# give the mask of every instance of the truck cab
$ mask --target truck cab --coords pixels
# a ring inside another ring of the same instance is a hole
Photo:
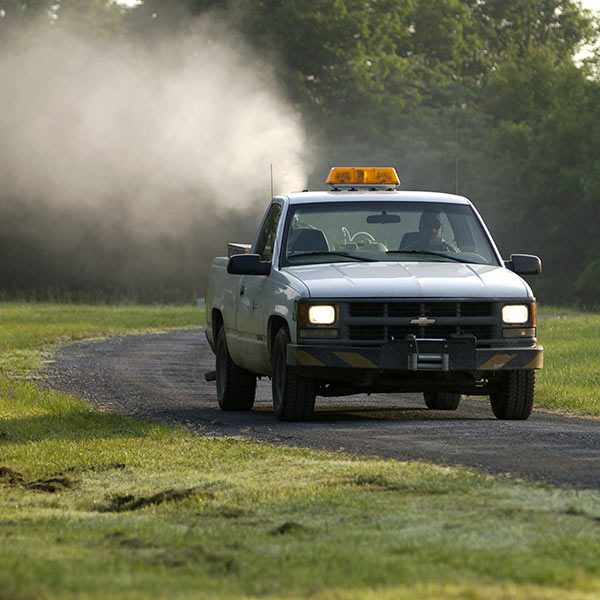
[[[543,350],[536,341],[536,303],[531,287],[519,276],[541,272],[540,258],[520,254],[504,262],[477,210],[466,197],[441,193],[398,191],[399,180],[393,168],[346,168],[333,168],[327,180],[329,191],[295,193],[272,198],[248,251],[214,259],[209,275],[206,296],[208,342],[216,355],[217,397],[223,410],[249,410],[253,406],[257,375],[271,377],[275,415],[282,420],[308,420],[313,412],[316,398],[375,392],[422,392],[426,406],[433,410],[456,410],[463,394],[489,395],[494,414],[501,419],[527,419],[534,405],[535,371],[543,366]]]

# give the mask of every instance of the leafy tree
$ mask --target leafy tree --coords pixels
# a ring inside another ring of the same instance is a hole
[[[2,18],[2,26],[8,26],[28,21],[41,15],[46,15],[48,18],[53,12],[53,6],[57,3],[52,0],[32,0],[28,2],[24,2],[21,0],[1,0],[0,7]]]
[[[501,223],[501,238],[512,245],[520,238],[544,257],[548,276],[540,288],[554,299],[569,300],[574,289],[585,296],[587,287],[584,271],[600,254],[600,244],[597,234],[597,222],[600,215],[600,179],[598,175],[600,163],[600,87],[596,81],[587,78],[585,72],[568,63],[554,66],[549,58],[538,54],[525,59],[496,75],[501,81],[489,83],[496,103],[517,105],[516,118],[510,120],[505,112],[497,111],[500,116],[494,130],[494,151],[509,167],[510,178],[505,185],[504,196],[499,197],[499,205],[505,216]],[[522,224],[517,230],[513,223]],[[526,85],[538,81],[538,85]]]
[[[55,28],[70,27],[107,36],[126,35],[134,42],[152,45],[156,40],[194,30],[197,16],[227,22],[233,40],[240,36],[273,64],[290,100],[305,118],[315,163],[315,181],[321,187],[325,170],[334,163],[397,164],[405,187],[464,193],[476,202],[504,252],[527,251],[542,255],[545,275],[534,284],[543,297],[567,301],[572,290],[587,304],[597,303],[598,245],[597,226],[600,192],[600,63],[598,53],[579,68],[572,60],[579,47],[598,39],[599,24],[573,0],[148,0],[128,11],[102,0],[0,0],[0,32],[10,31],[23,23],[38,21]],[[90,285],[87,278],[72,285]]]
[[[7,34],[19,35],[23,28],[30,25],[44,26],[60,29],[67,27],[81,31],[85,31],[86,35],[101,35],[106,36],[115,35],[122,32],[120,25],[124,9],[115,3],[104,0],[30,0],[26,2],[22,0],[0,0],[0,32]]]

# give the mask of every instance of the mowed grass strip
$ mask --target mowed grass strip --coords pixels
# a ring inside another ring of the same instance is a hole
[[[542,309],[542,315],[554,315],[550,318],[541,318],[538,322],[538,340],[544,347],[544,369],[537,374],[536,406],[575,414],[600,416],[600,313],[580,313],[558,308]]]
[[[15,302],[0,302],[0,368],[3,372],[21,376],[41,367],[43,359],[61,344],[89,338],[99,338],[127,333],[158,331],[173,328],[199,326],[204,324],[204,309],[192,306],[159,306],[125,305],[121,306],[35,303]]]
[[[597,598],[600,594],[600,494],[508,482],[468,470],[411,462],[373,460],[298,449],[276,448],[250,441],[204,438],[185,430],[94,412],[81,401],[54,391],[42,390],[32,382],[3,377],[0,386],[0,598],[255,598],[267,596],[274,598]],[[184,317],[174,326],[187,326]],[[163,327],[159,319],[152,327]]]
[[[276,448],[247,441],[203,438],[188,431],[92,412],[84,404],[57,392],[39,390],[33,383],[3,381],[0,397],[2,406],[0,492],[0,588],[7,597],[216,597],[378,597],[408,597],[426,592],[433,597],[536,597],[592,597],[600,592],[600,497],[594,494],[504,482],[475,472],[420,463],[359,459],[312,451]]]

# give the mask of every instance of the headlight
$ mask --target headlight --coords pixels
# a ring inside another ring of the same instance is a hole
[[[334,305],[311,305],[308,309],[308,322],[313,325],[332,325],[336,320],[336,310]]]
[[[502,319],[505,324],[513,325],[522,324],[526,323],[529,319],[529,309],[528,305],[505,305],[502,310]]]

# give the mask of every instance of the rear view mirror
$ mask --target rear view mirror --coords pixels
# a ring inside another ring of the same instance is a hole
[[[512,254],[509,261],[504,261],[505,267],[520,275],[531,275],[540,274],[542,271],[541,261],[538,256],[521,254]]]
[[[401,219],[400,215],[394,214],[389,214],[383,210],[381,214],[369,215],[367,218],[367,223],[400,223]]]
[[[227,271],[229,274],[248,275],[267,275],[270,273],[271,263],[262,261],[260,255],[256,254],[237,254],[231,256],[228,262]]]

